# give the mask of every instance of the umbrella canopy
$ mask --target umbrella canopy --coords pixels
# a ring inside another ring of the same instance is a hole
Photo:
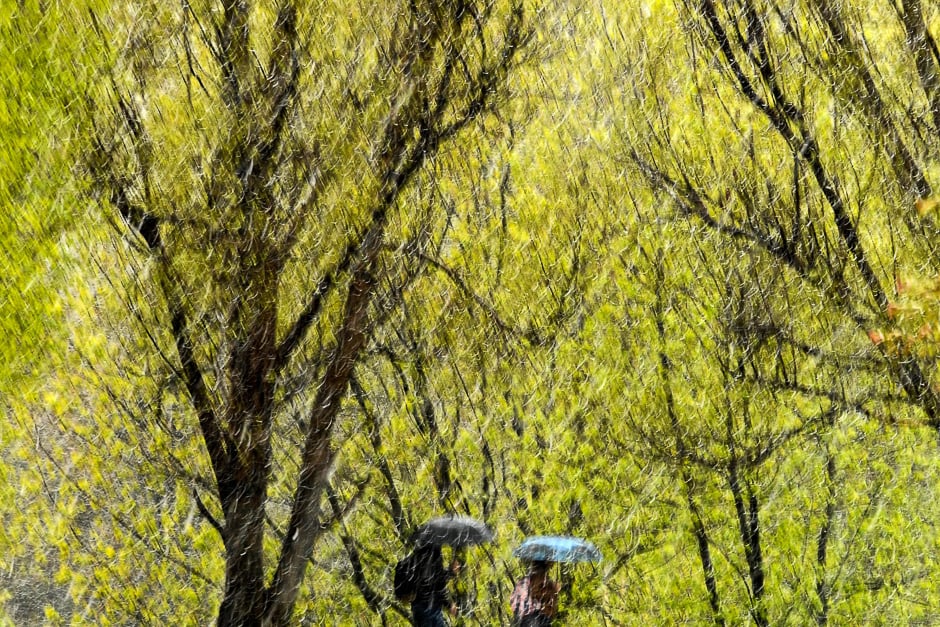
[[[468,516],[445,516],[432,519],[420,526],[416,531],[413,537],[414,542],[417,547],[432,545],[440,546],[445,545],[459,547],[492,542],[495,533],[484,523]]]
[[[513,550],[513,555],[517,558],[530,561],[571,562],[599,562],[602,558],[601,553],[591,542],[579,538],[567,536],[532,536],[524,540],[522,544]]]

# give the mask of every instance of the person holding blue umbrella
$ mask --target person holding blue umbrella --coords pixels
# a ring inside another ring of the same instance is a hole
[[[514,624],[523,627],[542,627],[551,625],[557,613],[558,595],[561,586],[549,578],[548,573],[552,563],[599,562],[602,556],[595,546],[589,541],[569,536],[533,536],[528,538],[512,552],[514,556],[530,563],[528,574],[517,583],[510,598],[510,603],[514,618]]]
[[[520,627],[543,627],[550,626],[557,612],[558,596],[561,587],[559,583],[549,578],[550,561],[532,561],[529,567],[528,574],[517,582],[510,598],[510,605],[513,612],[513,625]]]

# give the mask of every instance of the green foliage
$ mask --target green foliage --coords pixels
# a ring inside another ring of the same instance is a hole
[[[414,527],[448,510],[480,517],[497,530],[496,544],[463,551],[466,569],[454,586],[465,625],[507,622],[511,581],[522,574],[511,548],[531,533],[568,533],[591,538],[606,556],[601,565],[560,568],[567,624],[766,623],[907,624],[937,622],[937,423],[927,393],[910,386],[911,362],[936,385],[936,192],[939,153],[931,92],[923,88],[906,21],[917,4],[737,1],[711,3],[659,2],[526,7],[540,20],[526,64],[508,78],[510,99],[439,150],[404,190],[390,212],[369,338],[334,422],[336,458],[295,616],[300,624],[405,624],[405,609],[391,598],[392,569]],[[179,5],[150,2],[70,5],[22,3],[0,7],[1,70],[0,246],[3,251],[1,369],[7,419],[0,426],[2,603],[12,620],[54,624],[211,623],[223,598],[224,547],[209,519],[223,520],[212,468],[165,320],[171,292],[161,291],[159,261],[142,253],[142,242],[120,237],[123,221],[82,187],[93,130],[117,124],[105,109],[87,110],[86,99],[139,88],[149,153],[120,144],[110,165],[129,179],[150,167],[149,185],[126,188],[160,219],[208,385],[220,397],[226,390],[226,344],[247,321],[229,312],[264,295],[247,276],[295,214],[286,203],[248,249],[235,237],[256,219],[238,203],[236,173],[213,166],[239,151],[238,139],[268,126],[219,105],[227,86],[187,67],[210,67],[212,51],[194,36],[191,50],[179,43],[202,26],[191,15],[214,15],[207,1],[187,15]],[[367,220],[384,181],[375,174],[389,102],[404,96],[380,46],[395,32],[392,3],[301,5],[300,26],[309,38],[300,111],[286,135],[284,158],[295,165],[270,181],[277,199],[321,175],[327,181],[278,281],[277,335],[283,338],[319,279],[340,263],[344,244]],[[312,396],[344,312],[342,299],[332,297],[278,386],[264,548],[270,577],[289,515]],[[252,62],[269,67],[276,10],[260,4],[252,13]],[[824,181],[835,189],[859,238],[854,247]],[[923,2],[923,27],[940,39],[938,9]],[[716,39],[715,23],[727,28],[739,75]],[[409,71],[438,80],[439,57]],[[840,19],[852,36],[833,37]]]

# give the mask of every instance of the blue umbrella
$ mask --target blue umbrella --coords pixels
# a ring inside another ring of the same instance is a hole
[[[598,562],[602,559],[601,552],[590,542],[580,538],[568,536],[532,536],[524,540],[522,544],[513,550],[513,555],[517,558],[530,561],[571,562]]]

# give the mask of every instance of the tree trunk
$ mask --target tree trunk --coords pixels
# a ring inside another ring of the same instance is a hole
[[[217,624],[221,627],[250,627],[262,625],[265,605],[265,589],[263,559],[264,504],[267,496],[264,484],[256,478],[249,478],[233,492],[225,509],[226,524],[224,537],[226,564],[224,596],[219,611]]]
[[[333,425],[353,373],[356,360],[367,338],[367,311],[374,292],[374,282],[370,274],[382,238],[382,224],[367,237],[364,259],[355,272],[347,299],[343,324],[333,358],[325,373],[322,386],[315,401],[307,438],[301,461],[301,469],[288,528],[281,549],[281,555],[270,590],[266,609],[265,624],[276,625],[289,625],[294,606],[319,523],[320,504],[334,459],[331,443]]]

